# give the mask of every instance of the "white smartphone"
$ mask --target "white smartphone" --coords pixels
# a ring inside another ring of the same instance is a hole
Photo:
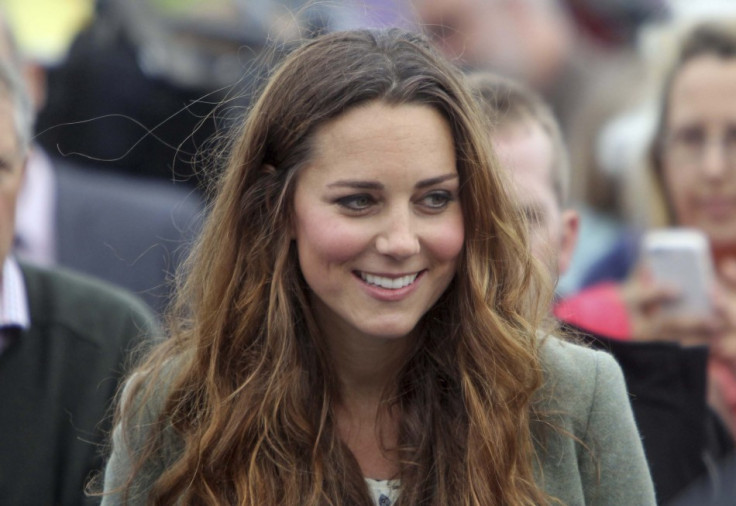
[[[711,293],[715,277],[708,240],[704,234],[696,229],[682,228],[666,228],[649,231],[645,234],[642,249],[643,261],[653,277],[655,282],[672,286],[680,291],[681,297],[667,305],[666,311],[683,315],[706,316],[713,312]]]

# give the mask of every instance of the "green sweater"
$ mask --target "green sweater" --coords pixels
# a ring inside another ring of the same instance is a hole
[[[151,311],[131,295],[100,282],[63,271],[54,271],[21,265],[28,295],[31,324],[29,330],[20,334],[0,356],[0,503],[11,505],[65,505],[94,504],[100,501],[85,498],[84,486],[91,472],[102,469],[101,446],[109,429],[108,412],[130,349],[141,337],[154,335],[156,325]]]
[[[536,423],[533,429],[538,458],[537,478],[547,492],[567,505],[630,506],[648,506],[656,504],[652,482],[632,413],[622,373],[614,359],[606,353],[563,342],[550,336],[541,348],[545,382],[538,395],[538,406],[547,415],[543,423]],[[165,434],[166,448],[161,458],[147,463],[142,474],[135,479],[132,504],[145,504],[145,498],[152,483],[170,461],[176,458],[178,443],[173,434]],[[123,484],[129,471],[129,450],[124,446],[120,431],[116,429],[113,441],[113,451],[105,472],[105,490],[110,491]],[[127,440],[134,447],[142,441],[145,431],[134,431]],[[122,504],[120,495],[110,494],[103,499],[104,506]],[[154,418],[156,407],[147,404],[144,417]],[[150,420],[141,420],[142,428]],[[548,429],[551,424],[557,429]]]

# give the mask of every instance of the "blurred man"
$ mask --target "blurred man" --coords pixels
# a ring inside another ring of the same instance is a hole
[[[0,425],[0,501],[4,504],[86,504],[84,486],[91,473],[101,467],[100,446],[109,427],[104,420],[130,349],[145,337],[155,335],[154,317],[144,305],[132,297],[100,283],[65,272],[44,270],[18,263],[11,254],[14,237],[15,204],[23,179],[31,137],[33,112],[24,84],[15,67],[0,59],[0,266]]]
[[[641,433],[659,501],[666,501],[699,476],[707,473],[708,465],[733,451],[733,446],[723,426],[707,405],[705,384],[708,350],[701,347],[685,348],[663,343],[639,343],[623,342],[588,333],[583,335],[593,346],[610,351],[620,363],[632,398],[632,407]],[[521,210],[529,225],[530,241],[534,255],[546,268],[553,282],[566,270],[572,256],[578,230],[578,217],[576,211],[566,208],[569,171],[567,158],[558,127],[550,109],[537,94],[520,84],[489,74],[475,74],[469,79],[484,115],[490,122],[492,130],[491,139],[500,163],[510,169]],[[569,328],[573,332],[582,335],[581,330]]]
[[[160,313],[169,303],[170,287],[168,282],[186,253],[200,223],[202,206],[199,196],[189,187],[177,186],[168,181],[120,174],[102,165],[84,167],[62,158],[53,159],[35,142],[29,149],[25,180],[19,194],[15,229],[14,250],[18,257],[38,265],[61,265],[105,280],[132,291]],[[23,75],[36,112],[43,106],[46,98],[45,73],[41,65],[23,58],[5,18],[0,12],[0,58],[16,67]]]
[[[412,2],[419,20],[439,49],[447,56],[473,69],[490,69],[526,82],[538,90],[550,91],[564,71],[574,40],[574,26],[563,4],[558,0],[514,0],[510,1],[488,0],[413,0]]]

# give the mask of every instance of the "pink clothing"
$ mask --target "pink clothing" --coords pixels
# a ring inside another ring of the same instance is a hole
[[[611,282],[605,282],[586,289],[570,297],[561,300],[554,308],[554,314],[560,320],[593,333],[602,335],[619,340],[631,340],[631,330],[626,306],[621,298],[617,283]]]
[[[621,341],[632,340],[632,331],[627,309],[620,292],[619,285],[614,282],[604,282],[587,288],[572,296],[559,301],[554,309],[555,316],[561,321],[590,332]],[[718,414],[729,417],[724,422],[736,439],[736,364],[729,364],[711,355],[709,361],[708,373],[709,379],[723,408]]]
[[[710,358],[708,371],[709,375],[715,386],[717,399],[714,400],[721,405],[722,409],[728,413],[729,418],[726,422],[732,435],[736,438],[736,372],[733,365],[713,357]]]

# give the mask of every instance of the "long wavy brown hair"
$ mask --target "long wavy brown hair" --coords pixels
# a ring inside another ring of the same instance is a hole
[[[271,75],[233,143],[204,230],[186,266],[170,326],[171,336],[136,369],[126,390],[116,416],[123,432],[131,444],[132,470],[123,493],[134,494],[144,488],[150,504],[372,505],[360,467],[336,431],[335,403],[339,396],[338,379],[312,313],[293,242],[288,235],[295,181],[310,159],[314,130],[353,107],[375,100],[390,104],[422,104],[437,109],[450,124],[454,140],[466,239],[453,282],[418,324],[417,337],[381,406],[400,412],[398,448],[402,505],[538,505],[548,501],[537,480],[531,431],[533,396],[541,384],[535,319],[548,302],[529,295],[536,276],[525,241],[524,227],[516,212],[461,73],[430,49],[423,37],[398,30],[338,32],[319,37],[294,50]],[[158,414],[141,429],[140,419],[150,412]]]

